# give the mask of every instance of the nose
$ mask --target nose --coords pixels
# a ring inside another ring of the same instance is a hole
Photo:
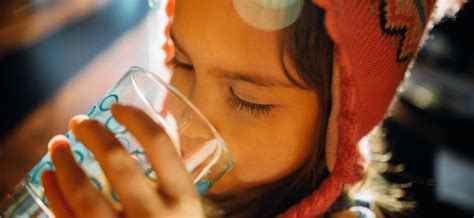
[[[193,88],[189,94],[189,99],[193,104],[202,116],[217,130],[219,130],[220,124],[219,120],[222,115],[219,109],[221,105],[218,98],[218,94],[215,93],[219,91],[214,87],[209,84],[207,85],[195,84]]]
[[[209,78],[206,76],[206,72],[195,65],[195,69],[194,72],[182,72],[178,70],[173,70],[173,75],[171,79],[171,84],[179,90],[187,99],[193,103],[203,116],[207,118],[216,128],[218,123],[213,122],[218,120],[217,117],[216,103],[217,103],[215,95],[211,92],[217,92],[216,88],[210,82]]]

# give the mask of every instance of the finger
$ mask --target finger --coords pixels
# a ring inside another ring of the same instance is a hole
[[[175,198],[186,197],[186,196],[197,197],[197,193],[192,183],[190,176],[187,172],[175,148],[161,127],[143,111],[133,107],[114,104],[111,109],[112,113],[116,120],[125,126],[137,139],[144,148],[148,158],[150,161],[158,176],[160,184],[160,192],[161,192],[169,197]]]
[[[42,173],[41,178],[44,189],[44,193],[48,202],[49,207],[52,211],[56,217],[74,217],[74,214],[71,208],[62,194],[55,174],[53,171],[46,170]]]
[[[69,129],[73,129],[80,123],[85,120],[89,119],[88,115],[80,114],[75,116],[70,120],[69,125]]]
[[[56,169],[56,177],[62,194],[77,216],[96,217],[114,217],[115,213],[112,207],[102,195],[98,192],[90,181],[88,177],[77,164],[71,152],[69,143],[64,136],[56,136],[51,140],[50,147],[51,158]]]
[[[161,202],[153,189],[148,182],[143,172],[141,171],[125,149],[110,131],[106,127],[95,120],[88,119],[83,121],[74,128],[72,130],[77,139],[83,143],[94,155],[94,156],[99,163],[104,173],[123,204],[127,214],[131,214],[135,216],[147,215],[143,213],[152,213],[157,211],[157,205]]]

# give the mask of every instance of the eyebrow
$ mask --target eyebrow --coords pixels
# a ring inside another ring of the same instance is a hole
[[[288,88],[301,89],[305,90],[305,88],[301,87],[290,82],[287,82],[276,79],[264,77],[265,76],[261,76],[260,77],[261,73],[253,73],[235,72],[227,70],[218,69],[214,69],[210,71],[213,72],[213,75],[231,80],[237,80],[242,81],[253,84],[258,86],[267,87],[283,87]],[[175,48],[186,57],[189,57],[183,48],[176,39],[173,29],[170,29],[170,37],[173,41]],[[286,69],[285,69],[285,75],[287,74]]]
[[[256,85],[264,87],[278,87],[295,88],[299,88],[294,85],[288,82],[285,82],[280,80],[268,78],[263,76],[259,76],[259,74],[257,73],[252,73],[234,72],[226,70],[222,70],[216,69],[211,72],[217,72],[214,74],[216,74],[221,77],[232,80],[237,80],[242,81]]]

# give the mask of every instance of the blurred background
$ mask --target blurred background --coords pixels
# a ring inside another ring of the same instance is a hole
[[[160,13],[151,8],[146,0],[97,0],[93,1],[73,0],[1,0],[0,6],[0,90],[2,94],[0,102],[0,199],[8,192],[46,152],[46,146],[50,137],[67,131],[67,122],[73,115],[85,112],[130,66],[137,65],[154,70],[160,67],[155,60],[160,60]],[[467,3],[455,19],[445,20],[434,28],[407,79],[400,89],[400,95],[388,117],[381,123],[386,142],[393,155],[390,164],[403,166],[403,172],[386,173],[387,180],[412,184],[407,190],[407,199],[417,201],[417,209],[407,217],[438,217],[441,213],[451,217],[471,217],[474,213],[474,143],[472,139],[474,132],[474,35],[473,27],[474,3]]]
[[[53,135],[65,133],[68,129],[68,121],[73,115],[86,113],[89,109],[130,67],[135,65],[153,70],[156,65],[150,59],[159,58],[160,44],[160,36],[155,32],[159,32],[163,22],[158,22],[159,11],[150,7],[148,1],[139,0],[0,0],[0,92],[2,96],[0,102],[0,199],[6,194],[47,151],[47,143]]]
[[[474,211],[474,140],[474,33],[472,29],[474,21],[474,5],[472,1],[467,3],[454,19],[448,19],[435,26],[421,51],[413,68],[400,88],[400,94],[398,99],[394,104],[391,112],[382,124],[385,141],[392,154],[390,162],[393,166],[400,166],[401,173],[386,173],[386,177],[389,181],[412,184],[406,191],[406,200],[416,200],[416,208],[414,212],[406,215],[408,217],[473,217]]]

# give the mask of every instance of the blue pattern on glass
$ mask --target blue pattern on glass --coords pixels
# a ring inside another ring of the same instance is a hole
[[[99,192],[102,192],[103,190],[103,188],[101,184],[96,178],[92,177],[90,179]]]
[[[117,134],[116,137],[126,149],[128,151],[130,151],[131,147],[131,143],[130,142],[126,136],[119,134]]]
[[[125,133],[127,130],[124,126],[120,125],[111,115],[110,117],[106,119],[105,124],[105,125],[112,133],[117,134],[121,133]]]
[[[115,94],[109,94],[103,98],[98,104],[94,105],[88,113],[89,119],[95,119],[104,124],[116,137],[127,150],[143,171],[152,181],[156,179],[156,175],[151,166],[142,148],[133,145],[129,138],[127,129],[115,120],[110,112],[111,106],[115,103],[119,102],[119,97]],[[98,191],[108,196],[117,203],[121,203],[119,199],[112,189],[105,188],[105,184],[95,176],[104,176],[97,162],[94,158],[92,153],[82,144],[73,135],[70,131],[65,134],[65,136],[69,141],[77,162],[82,166],[90,177],[91,181]],[[30,171],[28,175],[30,179],[31,186],[38,197],[46,203],[42,188],[40,179],[41,173],[45,170],[52,170],[54,167],[48,154]],[[195,184],[195,186],[200,196],[203,197],[212,184],[204,179]]]
[[[150,167],[150,163],[147,158],[145,154],[141,148],[138,148],[136,149],[130,153],[132,157],[142,165],[142,168],[145,167],[145,169]]]
[[[48,156],[44,158],[43,158],[39,164],[35,166],[29,174],[31,178],[31,183],[35,185],[39,185],[41,183],[40,179],[41,173],[45,170],[51,170],[53,169],[53,165],[50,159],[49,160],[49,156]]]
[[[109,111],[111,107],[114,103],[117,103],[119,99],[117,95],[113,94],[106,96],[101,102],[99,105],[99,109],[104,112],[107,111]]]
[[[195,186],[197,189],[200,196],[201,197],[203,197],[207,191],[210,187],[210,182],[206,180],[202,180],[195,184]]]
[[[77,150],[74,151],[74,152],[76,160],[79,164],[82,164],[84,160],[84,155],[81,151]]]
[[[112,190],[111,189],[110,194],[111,198],[117,203],[121,203],[118,197],[114,191]]]
[[[148,168],[144,169],[144,171],[145,175],[149,176],[153,174],[153,169],[151,168]]]
[[[120,100],[116,94],[110,94],[105,97],[96,105],[94,105],[88,113],[88,115],[91,119],[95,119],[105,124],[112,132],[125,134],[127,130],[112,118],[110,111],[112,104],[116,103]],[[40,199],[44,198],[43,192],[42,190],[40,177],[42,172],[46,170],[50,170],[55,169],[48,153],[28,174],[29,179],[33,189]],[[84,147],[74,136],[70,131],[64,135],[69,141],[77,162],[84,167],[92,163],[96,163],[91,152]],[[94,178],[94,175],[100,175],[99,172],[86,172],[91,176],[91,180],[99,190],[103,189],[99,179]],[[131,145],[125,136],[121,136],[119,140],[129,149]]]
[[[88,111],[87,116],[91,117],[90,116],[95,113],[97,106],[95,105],[93,105],[89,112]]]
[[[164,82],[148,72],[137,67],[132,67],[122,79],[88,111],[87,116],[101,123],[114,134],[136,163],[145,175],[149,182],[154,183],[159,181],[143,149],[133,136],[127,129],[114,119],[110,110],[113,104],[120,102],[124,104],[136,106],[140,108],[145,107],[151,113],[158,112],[153,104],[166,104],[169,96],[174,96],[180,101],[183,97]],[[48,205],[45,198],[40,178],[43,170],[54,170],[50,155],[46,154],[32,169],[19,185],[20,189],[16,192],[22,199],[11,199],[11,205],[7,205],[12,216],[21,215],[38,215],[43,218],[49,211],[44,206]],[[71,146],[72,155],[87,175],[95,188],[115,206],[119,206],[120,200],[109,183],[94,155],[69,131],[65,135]],[[212,156],[212,162],[202,162],[214,165],[194,169],[199,171],[191,174],[199,173],[199,179],[195,187],[202,197],[211,186],[213,182],[220,178],[224,172],[231,168],[232,162],[225,148],[216,150],[218,156],[223,152],[226,163],[222,164],[214,161],[221,161],[216,156]],[[174,117],[172,112],[165,117],[157,114],[158,121],[167,131],[169,127],[180,127],[182,123],[175,123]],[[207,128],[209,136],[203,136],[207,143],[220,143],[220,138],[213,128],[209,128],[208,122],[204,119],[203,127]],[[173,143],[179,143],[179,138],[183,132],[174,132],[164,131],[171,137]],[[210,171],[209,167],[215,167],[214,163],[218,172],[211,175],[202,175]],[[147,81],[155,82],[162,88],[167,90],[156,89],[153,84]],[[164,91],[169,92],[174,95],[163,95]],[[191,141],[199,146],[200,141]],[[186,106],[190,102],[184,101]],[[198,113],[198,119],[202,117]],[[195,108],[191,108],[193,112]]]

